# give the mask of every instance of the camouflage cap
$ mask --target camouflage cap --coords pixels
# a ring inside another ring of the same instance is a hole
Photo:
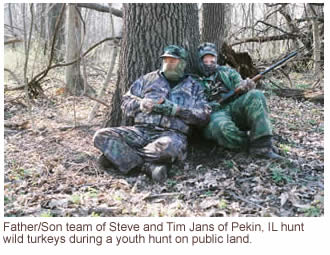
[[[209,54],[214,56],[217,57],[217,54],[216,45],[212,43],[207,43],[209,42],[201,44],[198,48],[198,53],[200,58],[202,58],[204,56]]]
[[[185,49],[179,46],[175,45],[169,45],[164,48],[164,53],[160,56],[161,58],[166,57],[171,57],[179,59],[184,59],[186,60],[188,54],[187,53]]]

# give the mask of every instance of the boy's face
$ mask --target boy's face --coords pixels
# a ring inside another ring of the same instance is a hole
[[[216,57],[212,55],[208,54],[204,56],[203,59],[203,63],[206,65],[215,65],[216,63]]]

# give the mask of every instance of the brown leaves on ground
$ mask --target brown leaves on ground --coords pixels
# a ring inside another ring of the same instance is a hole
[[[96,160],[100,153],[92,144],[92,136],[101,125],[106,109],[102,108],[98,116],[89,124],[86,120],[93,103],[85,98],[64,97],[58,94],[55,87],[50,86],[46,92],[49,100],[39,99],[34,102],[32,109],[33,121],[17,92],[7,93],[5,103],[5,176],[4,186],[5,216],[233,216],[320,216],[324,214],[324,133],[323,106],[309,102],[299,102],[292,99],[285,99],[272,95],[268,95],[270,114],[274,126],[275,144],[287,160],[279,162],[252,158],[244,152],[237,153],[218,148],[214,144],[197,140],[191,141],[188,158],[184,163],[174,165],[170,172],[170,177],[164,185],[152,183],[151,179],[138,171],[128,176],[119,175],[113,168],[106,172],[97,165]],[[74,109],[78,128],[74,129]]]

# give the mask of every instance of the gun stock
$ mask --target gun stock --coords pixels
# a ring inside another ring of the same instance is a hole
[[[253,77],[252,79],[255,83],[256,82],[263,78],[263,75],[259,73],[259,74]]]

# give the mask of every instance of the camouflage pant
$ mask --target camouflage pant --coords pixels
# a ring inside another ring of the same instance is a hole
[[[209,139],[216,141],[221,146],[231,149],[246,149],[249,143],[254,141],[259,138],[272,135],[272,130],[270,121],[268,115],[268,110],[265,97],[262,92],[256,90],[252,90],[233,101],[220,110],[212,113],[210,121],[208,125],[204,130],[204,136]],[[247,131],[251,133],[248,135]]]
[[[108,160],[123,173],[127,173],[133,168],[142,166],[144,162],[165,163],[172,163],[176,160],[183,160],[186,158],[187,138],[184,134],[158,127],[139,125],[136,126],[105,128],[101,129],[96,132],[93,139],[95,147],[101,150]]]

